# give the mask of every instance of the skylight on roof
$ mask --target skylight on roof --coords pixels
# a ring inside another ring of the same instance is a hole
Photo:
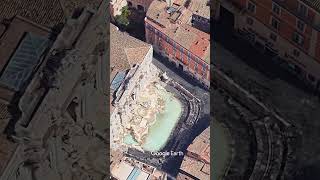
[[[20,90],[22,86],[30,76],[38,63],[42,54],[49,44],[48,38],[36,35],[31,33],[27,33],[23,39],[14,53],[2,75],[0,78],[0,83],[5,86],[16,91]]]

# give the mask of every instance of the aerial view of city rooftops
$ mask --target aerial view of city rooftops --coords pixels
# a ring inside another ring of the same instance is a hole
[[[114,0],[109,3],[111,20],[110,31],[110,142],[111,178],[120,180],[135,179],[197,179],[210,180],[210,175],[210,111],[210,99],[209,95],[210,81],[210,9],[208,1],[198,0],[139,0]]]

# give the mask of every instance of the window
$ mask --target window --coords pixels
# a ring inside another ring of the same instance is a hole
[[[307,7],[303,4],[299,3],[298,8],[298,13],[303,16],[306,17],[308,12],[308,11]]]
[[[296,43],[300,45],[303,45],[303,35],[302,37],[299,33],[295,32],[294,31],[292,40]]]
[[[247,19],[247,24],[252,25],[253,23],[253,19],[249,17],[247,17],[246,21]]]
[[[170,43],[169,42],[169,38],[167,37],[166,37],[166,42]]]
[[[256,8],[255,4],[249,1],[247,5],[247,8],[249,12],[254,13],[256,12]]]
[[[273,33],[270,33],[270,36],[269,36],[271,40],[276,41],[277,39],[277,35]]]
[[[280,6],[274,3],[272,5],[272,10],[275,14],[280,15]]]
[[[298,50],[294,49],[293,51],[293,55],[296,57],[299,57],[300,56],[300,52]]]
[[[198,64],[199,63],[195,62],[195,72],[197,73]]]
[[[206,73],[206,68],[205,64],[203,64],[202,71],[202,76],[204,77]]]
[[[196,57],[194,57],[194,61],[197,63],[199,63],[199,59]]]
[[[278,30],[279,28],[279,24],[280,24],[278,20],[273,17],[271,17],[271,25],[274,29]]]
[[[297,27],[299,31],[304,32],[305,28],[305,24],[301,21],[297,19]]]

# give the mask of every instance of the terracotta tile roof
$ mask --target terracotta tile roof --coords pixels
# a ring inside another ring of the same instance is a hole
[[[44,26],[51,27],[59,23],[64,23],[66,18],[70,17],[75,9],[81,7],[90,7],[97,10],[103,0],[0,0],[0,21],[4,19],[10,19],[17,15],[19,15]]]
[[[189,24],[192,14],[196,14],[200,15],[204,17],[210,17],[210,6],[207,6],[207,1],[203,0],[189,0],[190,4],[186,7],[186,1],[182,2],[182,1],[177,0],[177,2],[174,1],[174,3],[171,7],[175,9],[173,13],[170,15],[167,11],[167,5],[165,1],[154,0],[151,4],[147,12],[146,16],[149,17],[154,20],[165,26],[166,26],[171,23],[170,20],[170,16],[174,16],[178,14],[179,14],[177,21],[178,22],[182,24]]]
[[[110,27],[110,46],[111,44],[110,53],[110,67],[112,68],[111,73],[110,82],[118,71],[124,71],[130,69],[132,65],[136,64],[140,64],[144,59],[144,58],[150,49],[151,45],[130,36],[126,33],[119,31],[115,25],[111,24]]]
[[[132,64],[142,63],[142,61],[145,57],[145,56],[148,52],[150,50],[150,46],[145,46],[147,47],[140,47],[137,49],[138,48],[126,48],[125,50],[129,64],[134,65]],[[138,53],[137,52],[138,49]]]
[[[195,41],[198,39],[197,34],[193,33],[189,30],[193,27],[191,27],[185,24],[180,26],[179,26],[176,31],[173,31],[176,33],[172,33],[172,38],[178,43],[184,47],[190,50],[192,50],[191,48]]]
[[[197,38],[192,44],[189,48],[191,52],[204,60],[208,63],[210,63],[210,35],[199,30],[195,28],[192,27],[188,29],[194,34],[196,34]]]
[[[190,21],[192,14],[200,11],[202,6],[206,6],[206,1],[198,0],[191,0],[189,7],[187,8],[182,5],[178,6],[174,4],[172,7],[176,10],[170,15],[167,11],[167,4],[163,1],[153,1],[148,10],[147,15],[148,19],[150,19],[149,23],[168,36],[186,49],[190,50],[193,54],[204,60],[205,62],[210,63],[210,35],[195,28],[191,26]],[[173,23],[172,16],[176,13],[177,19]]]
[[[209,180],[210,178],[210,170],[208,174],[208,166],[205,165],[207,164],[202,162],[187,156],[185,156],[182,162],[180,169],[185,172],[199,179],[204,180]]]
[[[182,5],[183,5],[184,0],[173,0],[173,4],[176,4],[181,6]]]
[[[202,169],[203,172],[209,174],[210,174],[210,164],[205,164]]]
[[[49,27],[51,27],[59,23],[64,21],[65,17],[62,8],[61,8],[59,0],[1,0],[0,3],[0,20],[5,19],[3,18],[9,19],[15,16],[15,15],[19,15],[24,17],[35,22],[36,23]]]
[[[200,158],[198,159],[207,162],[205,163],[210,163],[210,127],[209,127],[203,131],[200,135],[195,138],[193,142],[191,143],[187,149],[188,153],[192,152],[191,153],[196,155]]]
[[[189,8],[193,13],[194,11],[194,14],[204,17],[208,19],[210,18],[210,6],[207,5],[207,1],[205,0],[192,0],[190,3]]]

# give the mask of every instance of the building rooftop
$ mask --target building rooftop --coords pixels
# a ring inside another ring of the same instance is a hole
[[[127,179],[131,173],[134,169],[134,167],[123,161],[121,162],[113,168],[111,172],[114,177],[118,179]]]
[[[10,89],[15,91],[19,91],[28,79],[32,73],[34,69],[38,64],[41,56],[43,56],[43,53],[48,46],[49,48],[49,41],[48,37],[41,36],[27,32],[24,36],[18,47],[14,53],[11,57],[6,67],[0,77],[0,84]]]
[[[210,163],[210,127],[209,127],[203,131],[200,135],[195,138],[193,142],[189,146],[187,149],[187,151],[197,155],[200,159],[205,161],[208,163]]]
[[[194,11],[194,14],[201,16],[205,18],[210,19],[210,6],[208,5],[208,1],[204,0],[193,0],[191,1],[190,2],[189,8],[193,13]]]
[[[17,15],[19,15],[44,26],[48,27],[52,27],[60,23],[64,23],[67,18],[71,17],[72,13],[76,8],[89,6],[90,7],[97,9],[100,4],[101,4],[102,0],[26,0],[0,0],[0,22],[4,19],[10,19]]]
[[[1,0],[0,3],[0,20],[6,19],[10,19],[15,16],[18,15],[22,16],[39,24],[49,27],[51,27],[59,23],[64,21],[65,18],[63,10],[60,5],[60,4],[59,0],[28,0],[27,4],[25,0]]]
[[[210,35],[195,28],[191,24],[191,18],[192,14],[199,13],[203,10],[203,6],[207,3],[201,0],[192,0],[188,2],[188,4],[180,2],[179,4],[174,1],[172,6],[168,9],[166,2],[158,0],[154,0],[151,4],[148,10],[147,15],[148,23],[155,27],[175,41],[183,47],[191,52],[203,60],[207,63],[211,62],[210,61]],[[206,15],[210,16],[210,11],[202,13],[209,13]]]
[[[125,77],[127,72],[133,65],[142,63],[142,62],[152,46],[146,43],[131,36],[124,32],[122,32],[114,25],[110,23],[110,45],[111,43],[110,52],[110,80],[111,88],[110,86],[111,91],[110,100],[110,112],[113,112],[114,108],[111,104],[113,100],[113,94],[123,81]]]
[[[7,29],[3,33],[0,37],[0,71],[2,75],[2,81],[5,75],[7,78],[8,72],[10,75],[10,70],[19,70],[15,68],[11,68],[16,66],[15,65],[14,61],[16,61],[21,65],[21,60],[25,60],[29,61],[34,52],[30,52],[29,54],[23,53],[24,55],[22,58],[18,56],[13,57],[19,47],[23,45],[21,43],[25,37],[27,33],[31,33],[35,36],[39,36],[45,38],[49,36],[50,30],[47,28],[30,21],[20,16],[15,16],[10,23]],[[14,94],[13,91],[17,89],[10,85],[5,83],[0,86],[0,99],[9,103]],[[27,69],[23,64],[23,71]],[[12,83],[12,81],[10,80],[4,82]],[[33,47],[33,42],[30,43],[31,47]],[[10,63],[11,59],[13,62]],[[28,41],[25,43],[28,44]],[[6,73],[3,72],[6,71]]]
[[[143,163],[134,159],[126,157],[125,157],[120,160],[120,162],[113,163],[111,170],[111,172],[112,176],[120,180],[145,180],[149,179],[151,180],[162,179],[166,179],[166,173],[163,172],[158,170],[154,167]]]
[[[131,36],[124,32],[121,32],[115,25],[111,24],[110,27],[110,42],[111,46],[110,51],[110,65],[111,69],[110,76],[110,81],[112,81],[116,74],[121,71],[125,71],[129,69],[135,64],[140,64],[144,59],[144,58],[152,46],[148,44]]]
[[[4,66],[8,63],[9,60],[12,55],[16,50],[17,47],[26,32],[31,32],[31,33],[46,37],[49,36],[50,31],[49,29],[34,23],[20,16],[16,16],[11,22],[8,28],[7,29],[0,38],[0,72],[3,71]]]
[[[203,162],[187,156],[185,156],[182,162],[180,169],[181,170],[186,173],[190,175],[202,180],[209,180],[210,178],[210,171],[207,170],[210,169],[210,165]]]
[[[210,127],[207,127],[201,134],[195,138],[193,142],[189,146],[187,150],[187,154],[184,158],[180,168],[184,173],[180,174],[177,179],[189,179],[191,178],[188,178],[193,176],[200,179],[210,179]]]

